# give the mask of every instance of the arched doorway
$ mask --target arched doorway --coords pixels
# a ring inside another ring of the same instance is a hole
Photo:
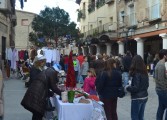
[[[112,50],[111,49],[111,53],[113,56],[117,56],[118,54],[118,43],[116,42],[114,43],[113,43],[111,48]]]

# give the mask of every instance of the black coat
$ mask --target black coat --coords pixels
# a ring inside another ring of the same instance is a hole
[[[34,80],[33,81],[32,83],[25,94],[25,95],[21,103],[22,106],[26,109],[33,113],[38,113],[42,115],[44,115],[46,106],[46,97],[47,99],[49,89],[50,89],[54,92],[59,95],[61,94],[61,92],[58,88],[57,86],[58,80],[57,74],[59,73],[52,68],[48,68],[40,73],[38,77]]]
[[[29,86],[33,81],[34,80],[35,80],[40,72],[41,72],[41,70],[36,68],[37,67],[32,66],[30,69],[30,75]]]
[[[101,98],[109,99],[114,97],[118,97],[118,88],[121,87],[122,87],[122,78],[121,74],[118,70],[114,69],[113,69],[111,73],[110,72],[111,76],[110,78],[107,71],[104,71],[100,74],[102,75],[97,76],[96,83],[95,81],[96,89],[98,93]]]
[[[143,98],[148,96],[148,90],[147,92],[149,85],[149,79],[148,75],[140,74],[141,73],[137,73],[132,76],[132,81],[131,86],[129,86],[126,88],[128,92],[129,91],[131,93],[131,97],[132,99]]]
[[[123,65],[123,72],[129,72],[129,70],[131,65],[132,59],[132,57],[128,55],[126,55],[123,59],[122,61]]]

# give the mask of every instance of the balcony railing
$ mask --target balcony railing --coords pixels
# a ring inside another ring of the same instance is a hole
[[[127,16],[128,18],[128,26],[133,26],[137,24],[136,17],[136,13],[132,13]]]
[[[94,11],[95,11],[95,3],[90,3],[88,6],[88,12],[90,13]]]
[[[117,29],[117,24],[116,23],[114,24],[110,22],[111,23],[107,23],[103,25],[97,27],[93,29],[88,30],[90,31],[84,32],[84,37],[91,36],[97,36],[97,35],[109,32],[115,32]]]
[[[160,3],[159,3],[157,4],[156,4],[148,8],[146,8],[146,13],[149,20],[153,20],[157,19],[161,17],[160,12]]]

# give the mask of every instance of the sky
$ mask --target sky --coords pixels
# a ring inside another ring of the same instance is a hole
[[[33,12],[34,13],[39,14],[40,12],[40,10],[44,10],[45,6],[52,7],[50,8],[55,7],[59,6],[62,10],[63,9],[67,12],[69,13],[71,21],[75,21],[73,22],[77,23],[77,13],[76,11],[79,7],[79,5],[75,3],[75,0],[26,0],[28,1],[24,3],[24,6],[23,11]],[[19,1],[21,0],[16,0],[16,8],[17,10],[21,10],[20,6],[20,2]]]

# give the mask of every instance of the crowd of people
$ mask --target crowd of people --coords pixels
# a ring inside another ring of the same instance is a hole
[[[132,56],[130,51],[127,51],[125,55],[111,56],[104,55],[99,54],[96,56],[91,55],[85,56],[81,53],[78,55],[73,53],[73,63],[75,74],[76,83],[81,84],[83,90],[89,94],[98,96],[100,100],[104,103],[104,108],[107,120],[118,120],[117,109],[117,103],[119,95],[118,88],[122,87],[127,94],[128,91],[131,95],[131,120],[144,120],[144,113],[146,104],[148,100],[149,74],[151,74],[155,80],[156,87],[156,91],[158,98],[159,103],[156,116],[156,120],[163,120],[163,116],[167,107],[167,74],[165,66],[165,62],[167,61],[167,50],[163,49],[156,54],[154,59],[150,54],[147,59],[147,64],[144,59],[139,55]],[[60,62],[51,62],[49,66],[47,64],[46,57],[43,50],[40,50],[35,57],[31,57],[33,62],[32,67],[31,65],[28,85],[29,87],[21,103],[23,107],[33,113],[32,120],[42,120],[46,110],[46,99],[51,96],[55,93],[59,95],[64,91],[58,87],[59,78],[58,75],[60,70],[64,70],[67,74],[68,68],[68,55],[60,55]],[[167,111],[165,115],[165,120],[167,119]]]
[[[127,51],[126,55],[110,56],[110,57],[104,54],[102,55],[93,56],[89,55],[84,57],[82,53],[77,56],[74,53],[73,57],[73,61],[75,73],[76,81],[78,83],[83,83],[83,90],[89,94],[98,95],[100,99],[104,104],[105,113],[106,113],[107,120],[118,120],[117,113],[117,106],[118,92],[117,88],[124,87],[125,92],[129,92],[131,95],[131,120],[144,120],[144,114],[145,108],[148,98],[149,76],[152,76],[155,80],[156,87],[156,91],[158,98],[159,103],[156,118],[156,120],[162,120],[164,114],[167,107],[167,71],[165,65],[166,60],[167,62],[167,50],[160,50],[159,53],[155,54],[155,58],[150,54],[148,54],[146,61],[139,55],[132,56],[130,51]],[[68,57],[66,56],[61,58],[63,62],[68,64]],[[164,118],[167,119],[167,111]],[[66,64],[65,71],[66,71],[68,67]],[[62,67],[64,63],[62,62]]]

